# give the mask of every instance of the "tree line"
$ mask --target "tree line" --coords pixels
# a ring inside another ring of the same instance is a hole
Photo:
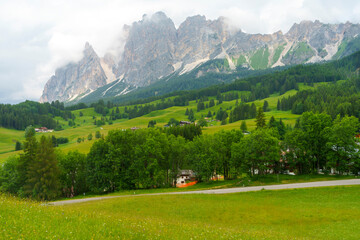
[[[320,171],[327,173],[332,171],[339,174],[350,173],[358,174],[360,167],[359,145],[355,135],[358,131],[359,123],[358,118],[338,115],[333,121],[329,114],[307,112],[302,114],[294,128],[285,128],[283,123],[272,118],[266,122],[262,107],[257,109],[256,123],[256,129],[249,134],[244,135],[242,130],[221,131],[212,135],[202,135],[200,130],[190,126],[169,128],[152,128],[135,130],[118,130],[110,131],[108,136],[101,138],[93,144],[88,154],[82,154],[76,151],[65,154],[54,150],[52,138],[43,136],[37,141],[33,129],[27,129],[24,145],[24,153],[17,157],[9,158],[0,169],[0,187],[2,191],[42,200],[47,200],[62,196],[71,197],[85,192],[104,193],[127,189],[173,187],[180,169],[192,169],[196,174],[197,181],[208,181],[216,174],[221,174],[226,179],[234,179],[243,174],[252,175],[259,175],[292,171],[298,174],[316,173]],[[246,124],[242,124],[241,129],[246,128]]]
[[[50,103],[41,103],[30,101],[26,101],[21,103],[13,105],[9,104],[0,104],[0,126],[6,128],[10,128],[19,130],[23,130],[29,125],[45,127],[52,129],[61,128],[60,123],[52,118],[57,117],[55,116],[61,117],[66,120],[69,119],[73,119],[76,117],[69,110],[65,110],[64,104],[57,101]]]
[[[301,114],[308,111],[319,112],[324,112],[330,115],[334,119],[339,113],[341,117],[346,115],[360,117],[360,78],[358,77],[342,82],[329,84],[324,86],[320,86],[314,90],[307,90],[301,91],[294,95],[293,96],[285,97],[278,101],[277,109],[285,111],[290,110],[295,114]]]

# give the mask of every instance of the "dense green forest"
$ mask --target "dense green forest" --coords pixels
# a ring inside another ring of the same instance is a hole
[[[10,158],[0,168],[0,190],[41,200],[47,200],[62,196],[70,197],[86,192],[101,193],[112,192],[124,189],[135,189],[174,186],[179,169],[192,169],[196,174],[197,181],[208,181],[216,174],[222,174],[225,179],[233,179],[243,175],[261,175],[293,171],[297,174],[316,173],[320,171],[327,173],[331,171],[340,174],[358,173],[360,169],[360,157],[357,140],[354,136],[358,133],[359,119],[352,117],[339,115],[333,120],[329,114],[307,112],[303,113],[295,127],[287,128],[273,118],[266,123],[262,107],[258,107],[256,118],[257,129],[246,135],[240,130],[223,131],[210,135],[202,135],[200,126],[189,125],[166,128],[153,128],[133,130],[112,130],[106,137],[94,142],[88,155],[72,151],[67,154],[55,151],[51,137],[42,136],[39,142],[35,137],[34,129],[30,127],[25,131],[24,154]]]
[[[74,117],[69,110],[65,110],[64,104],[57,101],[51,103],[41,103],[30,101],[26,101],[19,104],[14,105],[6,104],[0,104],[0,125],[1,127],[17,129],[18,130],[23,130],[30,125],[50,128],[53,129],[60,127],[57,121],[56,122],[53,118],[57,116],[64,118],[65,120],[70,119]]]
[[[290,109],[295,114],[301,114],[306,111],[323,112],[330,114],[334,119],[339,113],[342,117],[346,115],[360,117],[360,78],[356,77],[346,81],[318,87],[316,90],[311,90],[301,91],[292,96],[278,100],[277,109],[285,111]]]

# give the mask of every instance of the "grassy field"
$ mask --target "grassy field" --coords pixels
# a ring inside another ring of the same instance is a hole
[[[16,141],[20,141],[24,140],[24,135],[22,131],[18,131],[10,129],[2,128],[0,126],[0,154],[8,153],[9,152],[14,151]]]
[[[0,196],[0,239],[7,239],[357,239],[360,235],[360,186],[340,187],[253,192],[236,194],[216,195],[194,194],[195,195],[126,197],[57,207],[43,205],[28,201],[22,201],[12,197]]]

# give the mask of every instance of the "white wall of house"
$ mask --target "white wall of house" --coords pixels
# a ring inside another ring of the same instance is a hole
[[[182,184],[186,183],[186,180],[190,180],[190,177],[188,176],[179,176],[176,181],[176,184]]]

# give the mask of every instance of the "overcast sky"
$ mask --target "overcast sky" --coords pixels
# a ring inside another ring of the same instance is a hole
[[[56,68],[63,66],[71,61],[79,60],[86,41],[92,45],[100,57],[108,51],[120,50],[123,42],[121,31],[124,24],[130,24],[141,19],[143,14],[151,14],[158,11],[163,11],[172,19],[177,27],[189,16],[200,14],[205,16],[209,19],[215,19],[222,15],[229,18],[232,24],[248,33],[272,33],[281,29],[285,34],[293,24],[305,20],[319,20],[325,23],[336,23],[349,21],[355,23],[360,23],[360,1],[355,0],[235,0],[0,0],[0,103],[16,103],[27,99],[36,101],[40,98],[45,83],[54,73]]]

